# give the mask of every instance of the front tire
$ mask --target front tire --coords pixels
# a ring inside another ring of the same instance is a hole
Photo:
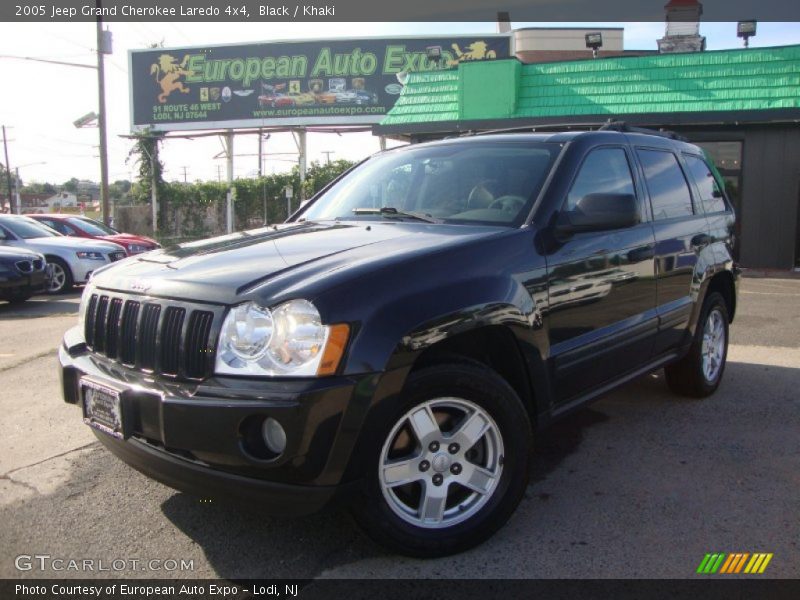
[[[498,374],[478,363],[454,364],[427,367],[411,374],[404,391],[402,404],[382,430],[374,447],[362,491],[354,506],[354,517],[373,539],[399,553],[419,557],[445,556],[466,550],[481,543],[504,525],[518,505],[526,489],[532,436],[529,417],[517,394]]]
[[[47,293],[55,295],[60,294],[72,289],[74,282],[70,267],[61,259],[56,257],[46,259],[52,270],[52,276],[48,286]]]
[[[709,396],[715,392],[721,382],[726,363],[728,347],[729,319],[727,306],[722,295],[713,291],[705,300],[692,344],[687,355],[677,362],[665,368],[666,381],[671,390],[676,393],[687,396],[701,398]]]

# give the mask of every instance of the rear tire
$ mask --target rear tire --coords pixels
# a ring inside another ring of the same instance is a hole
[[[481,543],[503,526],[516,509],[526,489],[532,438],[529,416],[517,394],[498,374],[479,363],[452,364],[427,367],[411,374],[404,390],[402,403],[384,425],[373,445],[362,489],[353,506],[354,517],[375,541],[401,554],[418,557],[437,557],[461,552]]]
[[[32,297],[33,294],[27,293],[15,293],[10,295],[3,298],[11,304],[19,304],[23,303]]]
[[[47,262],[51,265],[52,271],[52,278],[48,286],[47,293],[55,295],[63,293],[72,289],[74,282],[70,268],[63,260],[57,257],[48,257]]]
[[[701,398],[709,396],[715,392],[721,382],[726,363],[728,347],[728,326],[729,320],[727,306],[721,294],[713,291],[705,300],[692,344],[686,356],[665,368],[666,381],[671,390],[676,393],[687,396]]]

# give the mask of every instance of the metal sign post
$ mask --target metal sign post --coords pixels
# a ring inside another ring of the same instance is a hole
[[[290,184],[285,187],[285,194],[287,201],[287,220],[291,214],[291,200],[293,196],[293,190]]]
[[[234,218],[233,203],[234,199],[233,178],[233,157],[234,147],[233,149],[234,139],[233,130],[228,130],[224,139],[225,141],[228,189],[226,197],[226,225],[227,233],[232,233],[234,229]]]

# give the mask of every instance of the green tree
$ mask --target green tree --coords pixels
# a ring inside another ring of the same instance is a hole
[[[319,191],[343,173],[354,166],[357,163],[342,159],[323,164],[314,161],[307,170],[306,177],[303,187],[304,195],[306,199],[310,198]]]
[[[132,137],[134,141],[125,163],[133,162],[138,165],[138,177],[135,183],[130,187],[130,194],[135,203],[149,203],[151,199],[152,188],[154,179],[159,200],[159,229],[162,228],[165,218],[165,205],[167,184],[163,178],[163,165],[158,154],[159,146],[163,139],[163,134],[155,133],[146,130]]]
[[[78,193],[78,188],[79,180],[74,177],[62,184],[61,188],[65,191],[73,193]]]
[[[110,184],[109,189],[109,197],[118,200],[125,199],[131,191],[131,182],[127,180],[117,180]]]
[[[25,185],[21,188],[21,193],[33,194],[50,195],[55,194],[57,191],[56,187],[52,184],[47,182],[43,183],[37,182],[33,182]]]
[[[0,196],[6,197],[7,193],[7,184],[8,186],[7,178],[6,169],[4,165],[0,163]],[[11,175],[11,182],[12,190],[16,189],[15,187],[17,178],[14,170],[12,170]],[[20,178],[20,185],[24,184]]]

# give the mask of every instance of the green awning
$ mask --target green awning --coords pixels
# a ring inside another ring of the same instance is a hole
[[[456,70],[411,73],[398,101],[382,122],[381,127],[443,122],[465,122],[485,120],[566,117],[586,115],[612,115],[617,116],[660,113],[687,113],[733,111],[756,111],[800,108],[800,46],[715,51],[681,54],[667,54],[521,65],[516,59],[462,63]]]

